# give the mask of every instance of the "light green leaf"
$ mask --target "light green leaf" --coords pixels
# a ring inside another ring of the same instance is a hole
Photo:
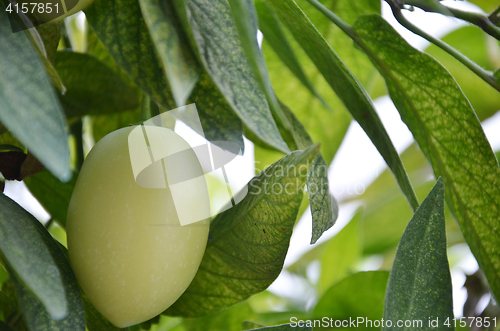
[[[399,245],[389,279],[386,295],[384,311],[384,319],[393,321],[392,328],[388,324],[383,330],[414,330],[416,327],[397,327],[396,320],[411,321],[420,320],[423,324],[419,329],[426,329],[429,317],[432,321],[438,317],[440,322],[439,330],[453,330],[453,323],[450,328],[442,324],[447,318],[453,319],[453,306],[451,276],[447,258],[444,211],[444,192],[443,181],[440,177],[430,193],[416,212],[406,228]]]
[[[138,92],[123,81],[120,75],[116,73],[104,64],[92,56],[74,52],[58,52],[55,63],[55,67],[67,90],[67,92],[59,97],[68,117],[81,116],[93,114],[100,114],[120,112],[132,109],[139,107]]]
[[[226,0],[175,0],[177,12],[184,12],[187,19],[182,20],[184,24],[184,28],[191,37],[192,45],[197,51],[200,59],[208,73],[234,111],[248,128],[260,139],[277,149],[287,153],[289,149],[281,137],[270,111],[264,94],[261,90],[242,47],[235,23],[232,17],[230,6]]]
[[[247,195],[239,204],[216,217],[212,223],[207,248],[199,269],[193,281],[184,294],[167,310],[167,314],[188,317],[198,317],[213,313],[245,300],[249,297],[264,290],[274,281],[281,271],[288,248],[289,242],[303,195],[302,189],[306,179],[308,163],[317,155],[318,146],[312,146],[305,150],[294,152],[277,162],[249,182]]]
[[[386,81],[390,95],[402,117],[424,153],[431,163],[436,176],[442,176],[445,184],[447,202],[452,212],[459,222],[465,238],[483,271],[487,277],[494,294],[500,297],[500,231],[498,227],[498,211],[500,207],[500,195],[497,188],[500,187],[500,171],[497,160],[486,138],[479,121],[470,104],[448,71],[431,57],[414,49],[386,22],[381,17],[373,16],[360,17],[354,27],[360,39],[359,42],[371,57]]]
[[[76,280],[64,255],[56,243],[40,222],[9,198],[1,194],[0,199],[0,250],[4,260],[8,266],[11,277],[15,283],[19,300],[27,322],[30,328],[38,327],[42,330],[49,330],[48,325],[72,326],[72,330],[85,330],[83,307]]]
[[[71,174],[69,166],[69,149],[67,141],[67,134],[65,128],[65,119],[41,59],[38,55],[36,50],[24,33],[13,33],[9,24],[9,19],[4,11],[0,10],[0,58],[0,86],[0,122],[8,128],[55,176],[64,181],[69,180]],[[0,5],[0,9],[4,6]]]
[[[321,260],[321,272],[318,284],[319,292],[323,293],[334,284],[347,276],[353,269],[361,257],[363,248],[362,235],[362,211],[358,211],[346,226],[328,242],[327,247]]]
[[[390,272],[384,271],[370,271],[368,272],[359,272],[344,279],[332,286],[319,300],[314,309],[313,315],[317,318],[328,317],[337,320],[345,320],[350,318],[357,321],[358,317],[365,318],[357,327],[358,329],[379,330],[381,329],[365,324],[367,320],[381,320],[383,315],[384,301],[384,297]]]
[[[166,0],[139,0],[145,21],[149,28],[150,33],[166,72],[167,77],[171,87],[173,96],[176,102],[177,106],[184,106],[199,76],[198,71],[198,65],[186,41],[172,3]]]
[[[66,221],[67,211],[75,183],[78,175],[74,173],[72,179],[66,183],[61,182],[46,170],[44,170],[33,176],[26,177],[24,180],[30,191],[50,215],[65,229]]]
[[[260,330],[265,331],[312,331],[312,327],[308,327],[306,326],[302,327],[298,326],[295,326],[291,324],[286,324],[282,325],[253,329],[250,329],[254,331]]]
[[[106,49],[116,62],[130,77],[135,84],[149,95],[164,108],[169,110],[176,108],[167,80],[163,66],[155,51],[154,45],[145,22],[141,14],[141,10],[137,0],[120,0],[116,1],[106,0],[95,0],[91,6],[85,11],[87,19],[95,33]]]
[[[265,1],[261,0],[256,0],[255,4],[258,15],[259,25],[259,29],[262,33],[276,54],[296,77],[322,104],[326,109],[330,109],[330,107],[324,98],[319,93],[313,84],[304,72],[300,63],[284,31],[278,17]]]
[[[418,207],[418,200],[414,192],[401,160],[378,116],[371,100],[364,89],[350,71],[300,9],[294,1],[272,0],[272,3],[288,27],[340,99],[369,137],[394,174],[401,189],[407,198],[413,210]]]

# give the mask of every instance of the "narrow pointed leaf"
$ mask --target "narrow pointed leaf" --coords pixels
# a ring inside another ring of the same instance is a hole
[[[166,0],[139,0],[145,21],[149,28],[150,33],[164,67],[166,71],[166,75],[172,89],[172,93],[177,106],[184,106],[193,89],[199,76],[198,71],[198,65],[186,41],[172,3]]]
[[[297,40],[320,71],[331,87],[366,133],[380,153],[395,176],[401,189],[407,198],[410,205],[415,210],[418,206],[418,201],[402,162],[375,110],[372,102],[365,90],[301,10],[294,1],[282,0],[270,0],[272,4]]]
[[[0,53],[0,86],[0,121],[56,176],[62,180],[68,180],[71,174],[69,166],[69,150],[65,125],[65,119],[42,61],[33,45],[25,33],[13,33],[6,14],[3,9],[3,5],[0,5]]]
[[[500,203],[500,170],[495,156],[473,109],[454,79],[445,68],[431,57],[414,49],[386,22],[382,18],[374,16],[360,17],[354,27],[360,39],[359,43],[366,51],[385,79],[391,96],[403,120],[407,125],[432,166],[436,176],[442,176],[445,184],[448,205],[460,224],[464,236],[479,264],[485,273],[494,294],[500,298],[500,230],[498,226]]]
[[[257,15],[253,0],[228,0],[234,18],[235,24],[238,30],[243,50],[245,51],[248,61],[253,70],[254,75],[266,97],[272,114],[275,120],[283,126],[285,130],[281,132],[283,134],[291,130],[290,124],[287,120],[283,112],[277,99],[271,84],[264,59],[258,44],[257,38],[258,26]]]
[[[428,328],[429,319],[433,320],[439,318],[439,330],[454,330],[452,321],[449,327],[443,324],[446,320],[453,321],[453,309],[451,276],[448,263],[447,255],[444,210],[444,192],[443,181],[440,177],[436,184],[410,221],[400,241],[389,279],[386,295],[384,311],[384,320],[392,320],[392,327],[386,326],[383,330],[415,330],[415,327],[397,327],[396,320],[413,321],[420,320],[423,324],[418,329],[424,330]]]
[[[319,93],[305,73],[291,46],[279,20],[279,18],[264,0],[257,0],[255,4],[259,22],[259,30],[263,32],[264,37],[282,61],[305,87],[322,103],[325,108],[330,109],[330,107],[324,98]]]
[[[175,1],[177,12],[183,12],[186,19],[182,20],[185,29],[191,37],[193,45],[197,50],[200,59],[208,73],[234,111],[248,128],[258,137],[271,146],[286,153],[290,151],[288,147],[282,138],[275,123],[265,97],[254,74],[242,47],[236,26],[231,13],[231,8],[226,0],[179,0]]]
[[[334,225],[338,217],[338,205],[336,200],[331,194],[329,189],[328,172],[328,164],[320,152],[311,163],[310,170],[307,177],[308,194],[312,217],[312,231],[311,244],[313,244],[320,238],[323,233]],[[298,149],[305,149],[313,144],[312,140],[304,127],[292,112],[287,107],[282,104],[282,108],[291,126],[293,139]]]
[[[238,205],[218,215],[211,225],[209,240],[201,265],[193,281],[186,291],[166,313],[170,315],[189,317],[198,317],[213,313],[245,300],[249,297],[264,290],[274,281],[281,271],[288,248],[289,242],[303,195],[302,189],[307,175],[307,166],[317,154],[318,146],[314,145],[303,151],[298,151],[286,156],[249,181],[247,195]]]
[[[69,265],[58,245],[38,220],[9,198],[1,193],[0,198],[0,251],[10,271],[16,282],[16,287],[22,308],[29,326],[36,326],[38,316],[44,316],[39,320],[61,320],[61,323],[71,322],[74,330],[84,330],[84,314],[77,283]]]

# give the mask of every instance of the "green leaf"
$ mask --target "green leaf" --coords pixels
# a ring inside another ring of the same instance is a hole
[[[192,46],[197,49],[199,57],[208,73],[234,111],[254,134],[262,140],[280,151],[287,153],[289,149],[281,137],[270,111],[264,94],[261,90],[241,45],[236,26],[231,14],[231,10],[226,0],[178,0],[176,9],[180,12],[185,12],[184,29],[186,29],[191,37]]]
[[[453,310],[451,276],[447,258],[444,210],[444,190],[443,181],[440,177],[432,190],[414,215],[407,227],[400,241],[389,279],[384,308],[384,319],[393,321],[392,327],[387,326],[383,330],[414,330],[410,327],[401,328],[396,326],[396,321],[400,320],[407,321],[421,320],[425,328],[429,318],[433,320],[439,318],[440,324],[447,319],[454,319]],[[439,330],[455,329],[439,324]]]
[[[29,29],[32,30],[36,30],[40,36],[43,42],[44,49],[44,53],[45,57],[50,61],[48,62],[54,63],[59,43],[61,36],[61,29],[64,21],[52,21],[36,26],[35,29]]]
[[[209,241],[199,269],[192,283],[174,305],[167,310],[167,314],[189,317],[198,317],[213,313],[245,300],[249,297],[264,290],[274,281],[281,271],[288,248],[289,242],[303,195],[302,190],[306,177],[308,164],[317,154],[318,146],[314,145],[303,151],[294,152],[286,156],[250,181],[248,185],[248,193],[244,199],[234,207],[218,215],[211,224]]]
[[[320,152],[311,163],[310,170],[307,177],[308,194],[312,217],[312,231],[311,244],[313,244],[320,238],[323,233],[334,225],[338,215],[338,205],[334,197],[330,194],[328,176],[328,165]],[[312,145],[313,143],[309,135],[303,126],[292,112],[287,107],[282,104],[282,108],[291,126],[291,132],[296,146],[300,149],[304,149]]]
[[[285,137],[290,134],[291,127],[281,108],[270,82],[269,76],[263,56],[257,40],[258,25],[256,9],[253,0],[228,0],[239,35],[242,47],[246,54],[249,63],[253,71],[255,77],[266,97],[270,110],[279,126],[283,127],[281,134]]]
[[[321,272],[318,284],[319,292],[323,293],[334,284],[346,277],[349,273],[353,271],[356,263],[361,259],[363,247],[362,238],[362,211],[358,211],[346,226],[328,242],[327,247],[321,260]]]
[[[139,0],[145,21],[149,28],[150,33],[164,67],[166,71],[166,75],[172,89],[172,93],[177,105],[184,106],[199,76],[198,71],[198,65],[190,49],[183,32],[171,2],[164,0]]]
[[[384,271],[370,271],[368,272],[359,272],[346,278],[332,286],[319,300],[314,309],[313,315],[318,318],[327,317],[337,320],[349,320],[349,318],[356,320],[360,317],[364,319],[363,323],[358,324],[358,328],[367,329],[375,329],[380,330],[380,328],[371,327],[365,324],[367,320],[375,321],[381,319],[383,315],[384,303],[384,297],[390,272]]]
[[[460,86],[472,105],[479,119],[482,121],[488,118],[497,112],[500,108],[500,93],[476,75],[450,55],[436,46],[432,44],[424,50],[447,68]],[[481,29],[473,26],[466,26],[452,32],[442,38],[442,40],[457,50],[482,67],[488,70],[494,71],[497,67],[493,61],[495,55],[499,50],[498,44],[490,42],[491,37],[487,36]]]
[[[60,100],[64,107],[68,117],[81,116],[92,114],[100,114],[118,112],[134,109],[139,106],[137,91],[133,89],[123,81],[120,75],[116,73],[104,64],[95,58],[86,54],[71,52],[58,52],[55,63],[55,67],[64,84],[67,89],[66,93],[60,96]]]
[[[76,280],[68,263],[58,245],[42,225],[31,215],[9,198],[1,194],[0,199],[0,250],[4,261],[7,265],[12,279],[15,284],[17,294],[26,320],[31,329],[52,330],[49,326],[65,328],[71,326],[71,330],[85,330],[83,307]]]
[[[399,111],[403,120],[408,126],[423,152],[430,161],[436,176],[442,176],[445,184],[447,201],[450,208],[460,225],[465,238],[483,271],[487,277],[494,294],[500,297],[500,234],[497,224],[498,212],[500,205],[500,171],[497,160],[486,138],[479,121],[468,101],[449,72],[431,57],[414,49],[386,22],[382,18],[375,16],[360,17],[354,27],[360,39],[360,43],[370,56],[384,77],[391,97]]]
[[[324,98],[319,93],[304,71],[283,29],[278,17],[265,1],[257,0],[255,4],[258,15],[259,24],[259,28],[270,45],[276,54],[296,77],[322,104],[326,109],[330,109],[330,107]]]
[[[71,174],[69,166],[69,150],[64,116],[44,67],[43,62],[38,55],[36,50],[24,33],[13,33],[9,24],[9,20],[6,13],[0,10],[0,49],[0,83],[1,87],[0,92],[0,122],[8,128],[55,176],[64,181],[68,180]]]
[[[215,314],[199,318],[189,319],[184,319],[183,324],[187,331],[200,331],[213,330],[236,331],[241,331],[242,329],[243,322],[247,320],[251,320],[254,318],[254,314],[250,306],[246,301],[223,310]]]
[[[237,143],[242,151],[244,151],[243,132],[242,122],[235,114],[219,90],[207,74],[202,73],[189,99],[189,103],[195,103],[199,113],[205,137],[210,141],[229,141]]]
[[[274,331],[312,331],[313,329],[312,327],[308,327],[306,326],[302,327],[298,326],[292,326],[292,324],[285,324],[281,325],[268,327],[259,328],[255,329],[251,329],[251,330]]]
[[[351,122],[351,117],[338,97],[332,92],[331,88],[300,46],[295,41],[286,30],[287,39],[308,78],[316,89],[326,100],[333,112],[326,107],[307,89],[302,84],[274,52],[269,50],[274,47],[265,35],[262,47],[274,89],[280,99],[285,100],[287,104],[291,106],[294,113],[309,132],[314,142],[324,142],[320,150],[328,164],[331,162],[344,137]],[[369,88],[374,75],[377,71],[363,53],[353,47],[352,40],[314,8],[307,4],[302,9],[326,39],[328,43],[334,47],[338,54],[353,72],[360,82]],[[353,22],[358,15],[373,13],[380,13],[380,1],[376,0],[327,0],[322,2],[330,8],[334,8],[336,13],[348,22]],[[272,10],[271,6],[258,6],[261,2],[257,1],[257,8],[259,16],[266,15],[268,10]],[[271,163],[262,159],[263,152],[256,147],[256,160],[266,165]]]
[[[112,5],[106,0],[96,0],[92,6],[87,9],[87,17],[98,37],[109,53],[138,86],[160,104],[166,110],[177,108],[168,86],[163,66],[155,51],[155,47],[147,31],[147,27],[140,14],[139,3],[135,0],[126,0],[114,1]],[[235,116],[226,100],[221,95],[214,83],[206,74],[201,74],[200,79],[192,91],[189,101],[196,104],[206,136],[219,141],[226,140],[236,142],[243,148],[241,121]],[[94,42],[93,51],[97,51],[105,59],[106,57],[98,42]],[[115,116],[114,121],[122,121]],[[102,118],[98,120],[102,123],[106,119]],[[102,136],[106,129],[97,136]],[[111,64],[109,58],[106,63]],[[138,122],[138,118],[132,123]],[[214,123],[218,124],[210,128]],[[127,117],[124,121],[130,120]]]
[[[357,80],[300,9],[294,1],[272,0],[272,3],[287,26],[341,100],[367,134],[394,174],[412,209],[417,209],[418,201],[402,162],[375,110],[372,102],[364,89]]]
[[[66,183],[61,182],[46,170],[44,170],[33,176],[26,177],[24,181],[30,191],[50,215],[65,229],[66,221],[67,211],[75,183],[77,179],[77,174],[74,173],[72,179]]]
[[[165,74],[165,71],[157,54],[146,24],[141,14],[141,10],[137,0],[121,0],[117,1],[105,0],[95,0],[91,6],[85,11],[87,19],[95,33],[106,49],[116,62],[130,77],[135,84],[149,95],[165,109],[172,109],[176,108]]]

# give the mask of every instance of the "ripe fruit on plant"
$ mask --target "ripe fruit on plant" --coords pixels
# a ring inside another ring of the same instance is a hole
[[[163,181],[163,188],[149,188],[138,185],[134,177],[129,150],[129,135],[135,127],[129,127],[112,132],[97,143],[86,158],[78,178],[68,210],[67,231],[69,257],[76,276],[86,294],[95,307],[116,326],[123,327],[146,321],[167,309],[187,288],[197,271],[205,249],[208,236],[209,221],[205,220],[181,226],[171,191]],[[200,172],[201,168],[194,153],[186,142],[172,131],[164,128],[148,127],[147,136],[149,143],[160,142],[165,148],[188,151],[175,160],[184,172]],[[205,184],[190,190],[183,197],[189,196],[192,212],[196,213],[201,208],[208,208],[208,192]],[[165,162],[162,158],[159,162],[140,161],[147,167],[140,175],[142,183],[158,184],[158,168],[162,176]],[[146,149],[146,157],[151,155]]]

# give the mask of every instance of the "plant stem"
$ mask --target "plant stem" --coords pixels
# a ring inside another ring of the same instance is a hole
[[[440,10],[431,6],[427,2],[420,0],[406,0],[405,3],[409,5],[417,7],[427,12],[439,12],[437,13],[449,12],[452,16],[468,22],[477,26],[490,35],[496,39],[500,40],[500,27],[498,27],[492,22],[490,18],[486,16],[479,13],[467,12],[441,5],[439,6],[443,8]]]
[[[401,25],[412,32],[424,38],[442,49],[454,57],[472,71],[478,76],[498,91],[500,91],[500,83],[494,78],[493,73],[484,69],[452,47],[439,39],[432,36],[421,30],[406,19],[402,13],[399,4],[394,0],[385,0],[391,7],[394,16]]]
[[[321,3],[316,0],[306,0],[315,7],[329,19],[336,25],[347,35],[352,39],[357,42],[358,42],[359,39],[356,33],[352,28],[339,17],[327,8]]]
[[[76,153],[75,166],[78,173],[84,161],[83,135],[83,123],[81,118],[78,118],[75,122],[71,124],[70,129],[72,135],[74,136],[76,144]]]
[[[142,123],[160,114],[160,111],[158,106],[147,94],[143,93],[142,101],[141,106],[141,110],[140,123]]]

